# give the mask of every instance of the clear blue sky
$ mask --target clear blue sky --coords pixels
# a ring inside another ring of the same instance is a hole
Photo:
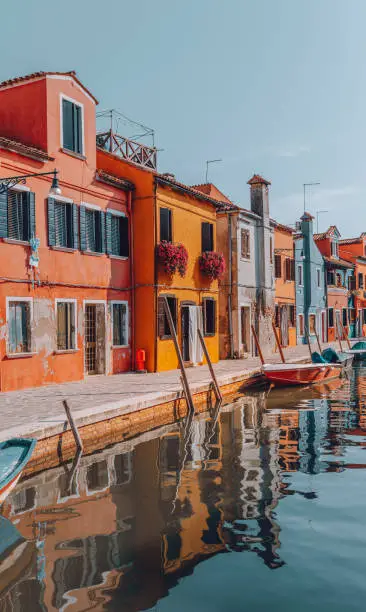
[[[100,101],[100,109],[115,108],[155,129],[157,146],[164,149],[159,155],[159,170],[175,172],[177,178],[189,184],[203,182],[206,159],[223,158],[223,163],[211,166],[209,178],[236,202],[248,207],[248,187],[245,183],[254,171],[272,181],[271,215],[283,223],[293,223],[302,213],[302,183],[320,180],[306,204],[310,212],[325,208],[330,212],[320,216],[320,230],[335,223],[344,237],[366,231],[365,185],[366,149],[366,82],[365,69],[366,47],[366,0],[224,0],[105,0],[63,0],[57,3],[44,0],[14,0],[2,6],[0,47],[1,61],[0,78],[4,79],[40,70],[74,70]]]

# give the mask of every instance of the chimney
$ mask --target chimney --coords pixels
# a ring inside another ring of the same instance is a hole
[[[271,183],[263,178],[261,175],[255,174],[248,182],[247,184],[250,185],[251,201],[251,211],[256,214],[262,217],[269,219],[269,196],[268,194],[269,190],[268,188]]]
[[[303,215],[301,218],[301,232],[302,232],[304,236],[312,236],[313,234],[313,222],[314,218],[310,213],[306,212],[305,211]]]

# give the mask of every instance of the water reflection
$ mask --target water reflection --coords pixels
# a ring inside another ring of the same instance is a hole
[[[321,387],[288,392],[273,390],[249,394],[218,410],[213,407],[207,414],[164,428],[89,457],[76,458],[74,463],[38,475],[20,484],[6,503],[2,511],[16,527],[29,548],[19,557],[0,559],[0,610],[5,612],[28,610],[140,610],[152,608],[186,577],[198,570],[202,562],[221,555],[223,568],[230,553],[244,553],[244,559],[257,559],[263,571],[291,567],[290,556],[281,542],[282,531],[287,528],[286,520],[281,522],[279,511],[286,500],[302,499],[307,504],[315,503],[321,497],[317,477],[327,473],[335,475],[366,466],[362,452],[365,447],[366,415],[365,400],[366,370],[355,369],[349,379]]]

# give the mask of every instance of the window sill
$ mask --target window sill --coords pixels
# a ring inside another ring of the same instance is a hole
[[[69,247],[57,246],[51,246],[50,248],[53,250],[65,252],[73,253],[77,251],[78,249],[73,248]]]
[[[114,349],[128,349],[131,347],[128,344],[126,345],[112,345],[111,349],[113,350]]]
[[[250,256],[249,258],[243,257],[242,256],[240,257],[241,261],[245,261],[247,262],[251,261],[251,260]]]
[[[18,239],[8,238],[3,238],[3,242],[5,242],[11,244],[21,245],[26,246],[30,246],[30,245],[29,241],[17,240]]]
[[[85,255],[92,256],[103,256],[106,254],[103,252],[97,252],[86,250],[81,252]]]
[[[173,340],[173,337],[171,336],[162,336],[158,338],[161,340]]]
[[[75,349],[70,349],[60,350],[56,350],[55,349],[54,354],[71,354],[76,353],[80,350],[77,348]]]
[[[61,148],[60,151],[63,153],[80,160],[84,161],[86,160],[86,156],[75,152],[71,150],[69,150],[65,148]]]
[[[114,259],[124,261],[129,259],[129,257],[127,256],[121,256],[110,254],[108,255],[110,259]]]
[[[7,359],[26,358],[31,357],[37,354],[36,352],[26,352],[22,353],[7,353],[6,356]]]
[[[205,337],[211,338],[216,336],[216,333],[205,333],[204,336]]]

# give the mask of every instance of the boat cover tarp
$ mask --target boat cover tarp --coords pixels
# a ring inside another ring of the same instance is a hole
[[[327,362],[317,351],[313,352],[311,357],[312,359],[312,363],[327,363]]]
[[[322,352],[322,356],[326,362],[331,363],[339,363],[341,360],[338,353],[337,353],[333,348],[329,347]]]
[[[359,350],[366,350],[366,342],[364,341],[358,341],[360,342],[356,342],[352,347],[352,349]]]

